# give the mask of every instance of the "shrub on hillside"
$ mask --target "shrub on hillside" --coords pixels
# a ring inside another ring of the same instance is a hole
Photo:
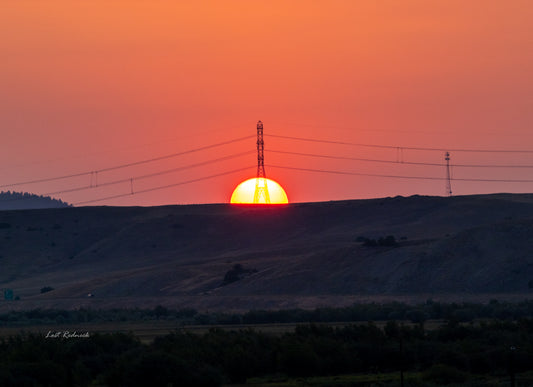
[[[362,242],[363,246],[372,247],[382,246],[389,247],[393,247],[398,246],[398,243],[395,237],[391,235],[386,236],[378,238],[377,240],[364,237],[358,237],[357,240],[358,242]]]
[[[235,264],[225,275],[223,280],[223,284],[229,284],[237,281],[245,277],[246,276],[256,272],[258,271],[254,269],[246,269],[240,264]]]
[[[49,286],[46,286],[42,288],[41,287],[40,292],[41,294],[49,292],[54,290],[54,288]]]

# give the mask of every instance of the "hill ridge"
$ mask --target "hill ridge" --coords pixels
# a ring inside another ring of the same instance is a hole
[[[168,305],[216,309],[249,307],[262,308],[309,306],[327,301],[333,305],[344,305],[350,300],[404,297],[437,299],[445,295],[480,297],[487,300],[498,294],[508,294],[514,297],[529,297],[533,275],[533,248],[529,242],[533,233],[533,194],[497,194],[453,197],[418,196],[315,203],[299,203],[273,208],[221,204],[148,207],[88,207],[0,212],[0,238],[1,288],[11,288],[22,300],[15,302],[0,302],[0,308],[55,307],[75,308],[84,305],[103,307]],[[250,274],[224,284],[225,275],[238,263]],[[378,239],[393,235],[397,244],[390,246],[365,246],[364,238]],[[39,289],[52,286],[53,291],[41,294]],[[89,292],[96,297],[87,299]]]

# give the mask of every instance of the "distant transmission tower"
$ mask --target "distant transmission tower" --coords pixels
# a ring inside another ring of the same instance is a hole
[[[452,196],[451,180],[450,167],[450,153],[448,152],[445,153],[446,169],[446,186],[445,191],[447,196]]]
[[[257,177],[253,203],[261,203],[261,199],[263,198],[265,204],[270,204],[270,200],[264,166],[264,152],[263,129],[263,123],[260,121],[258,121],[257,126],[257,140],[258,160]]]

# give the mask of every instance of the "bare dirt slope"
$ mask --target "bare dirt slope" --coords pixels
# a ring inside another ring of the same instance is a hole
[[[533,278],[533,196],[519,193],[445,198],[415,196],[367,200],[298,204],[275,208],[219,205],[174,206],[141,208],[92,207],[0,212],[0,288],[11,288],[21,299],[15,302],[0,301],[0,309],[44,307],[76,308],[81,306],[102,307],[151,307],[159,304],[175,307],[191,306],[202,309],[239,309],[329,305],[344,305],[359,300],[447,298],[488,300],[504,293],[509,297],[528,297]],[[366,246],[357,241],[357,237],[376,239],[393,234],[400,243],[396,246]],[[225,274],[236,264],[242,265],[235,282],[224,283]],[[53,287],[53,291],[41,294],[40,289],[46,286]]]

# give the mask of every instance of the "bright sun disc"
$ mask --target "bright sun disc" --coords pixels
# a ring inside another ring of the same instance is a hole
[[[235,204],[267,204],[263,195],[259,199],[258,203],[254,203],[254,199],[258,178],[251,178],[239,184],[235,189],[231,197],[230,203]],[[288,200],[287,196],[283,188],[276,182],[270,179],[266,179],[259,178],[259,184],[261,185],[263,179],[266,183],[270,200],[270,204],[287,204]]]

